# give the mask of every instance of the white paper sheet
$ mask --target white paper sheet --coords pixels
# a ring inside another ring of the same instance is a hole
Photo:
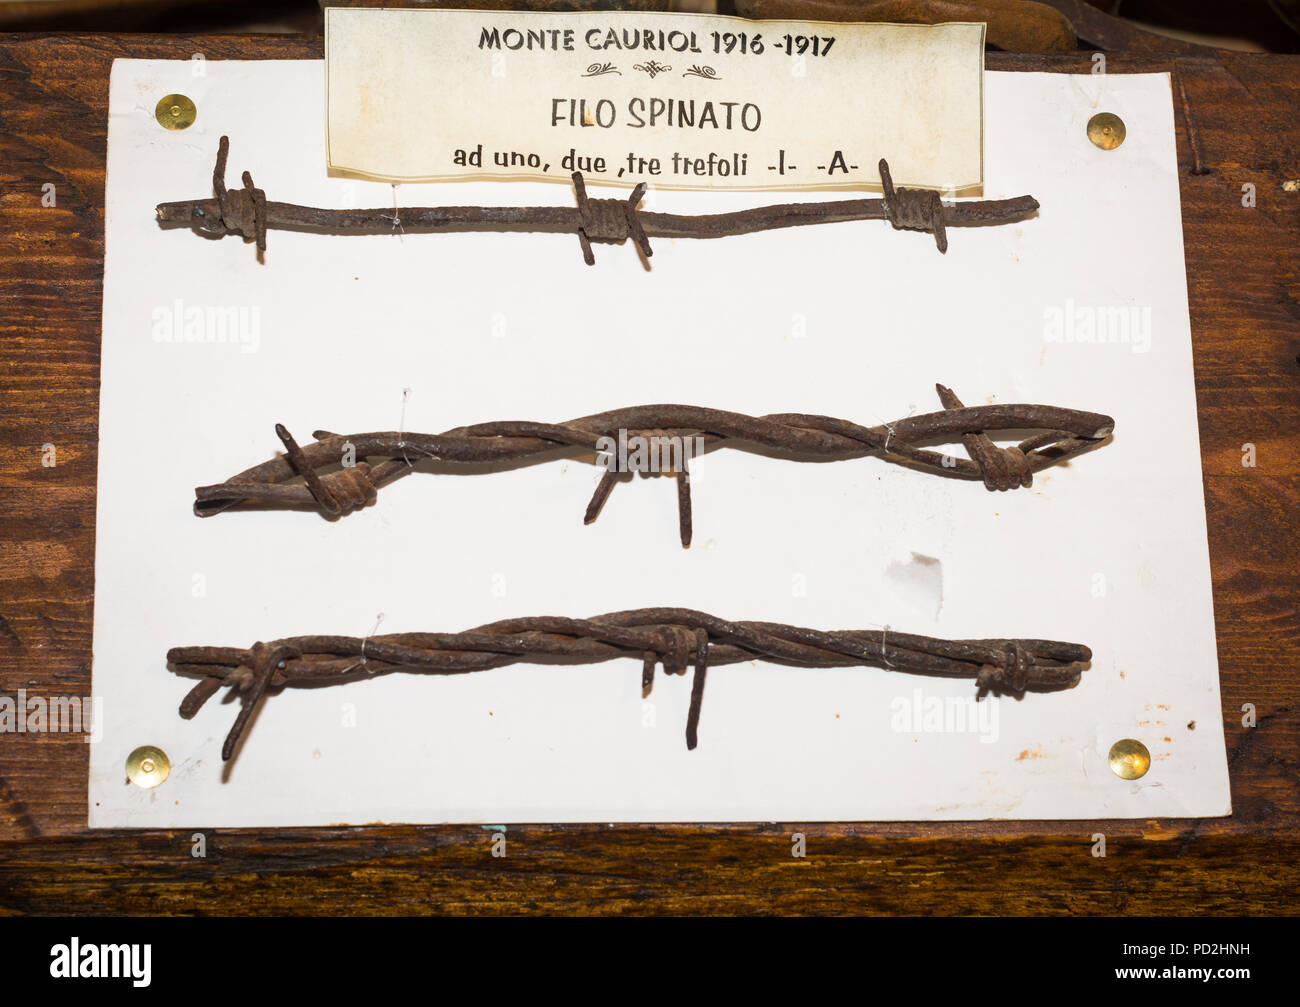
[[[247,168],[270,199],[326,206],[569,203],[561,185],[466,183],[399,187],[325,177],[321,62],[205,63],[117,60],[111,82],[93,690],[104,700],[104,738],[91,748],[91,826],[248,826],[370,822],[942,819],[1209,816],[1229,813],[1168,76],[987,75],[986,197],[1035,194],[1041,215],[1011,226],[953,229],[946,257],[927,235],[863,221],[712,241],[657,240],[650,273],[629,247],[599,246],[589,269],[573,236],[474,234],[350,238],[271,232],[265,265],[237,238],[212,241],[155,226],[154,203],[207,195],[218,136],[231,135],[230,181]],[[1117,419],[1114,443],[1038,475],[1032,489],[1000,494],[871,459],[808,465],[728,449],[694,462],[695,546],[679,548],[672,483],[649,479],[618,486],[595,525],[580,521],[598,471],[575,460],[473,476],[415,474],[382,491],[377,505],[332,524],[305,512],[191,514],[192,492],[272,455],[277,420],[305,439],[313,429],[434,431],[491,419],[561,420],[619,406],[672,400],[747,412],[808,411],[873,423],[938,408],[934,382],[949,384],[968,404],[1025,400],[1106,412]],[[974,685],[868,669],[800,670],[753,662],[710,672],[696,751],[682,741],[690,678],[657,676],[648,704],[641,699],[639,661],[565,668],[522,666],[448,678],[396,675],[336,688],[286,691],[265,701],[234,764],[224,771],[218,753],[237,706],[213,700],[189,723],[175,709],[192,683],[167,672],[164,653],[175,644],[240,645],[308,632],[365,635],[384,612],[383,631],[456,630],[527,613],[581,616],[660,603],[821,628],[885,627],[940,636],[1036,636],[1088,643],[1095,659],[1075,690],[988,703],[974,730],[933,714],[934,703],[964,703]],[[245,308],[245,343],[164,341],[180,308]],[[775,201],[759,193],[650,193],[651,208],[701,213]],[[1062,341],[1109,307],[1136,308],[1137,336],[1122,344]],[[171,778],[150,792],[123,783],[125,755],[146,742],[170,754]],[[1143,780],[1119,781],[1105,763],[1111,743],[1140,737],[1154,757]],[[188,132],[164,132],[152,118],[158,96],[189,93],[200,112]],[[1090,114],[1114,110],[1129,130],[1117,151],[1100,152],[1084,136]]]

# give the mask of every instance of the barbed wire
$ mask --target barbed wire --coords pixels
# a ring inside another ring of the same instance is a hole
[[[390,207],[366,209],[331,209],[268,201],[263,189],[255,187],[249,172],[242,173],[243,189],[227,190],[224,181],[230,138],[220,137],[213,175],[214,197],[158,203],[156,210],[157,222],[164,228],[188,227],[203,236],[218,238],[234,233],[256,243],[259,260],[265,251],[267,230],[302,231],[343,235],[392,233],[399,218],[403,234],[468,231],[568,233],[578,236],[584,261],[594,264],[591,242],[621,244],[630,237],[647,259],[652,255],[650,237],[717,238],[796,226],[862,220],[888,220],[895,229],[912,229],[932,233],[941,254],[948,248],[947,228],[1005,223],[1030,217],[1040,206],[1030,195],[1004,199],[943,202],[937,190],[895,187],[885,158],[878,162],[883,198],[856,199],[780,204],[720,214],[686,215],[644,211],[638,208],[647,186],[638,182],[628,199],[589,199],[581,171],[571,174],[577,206],[491,207]]]
[[[688,405],[648,405],[614,410],[556,424],[521,421],[491,422],[456,428],[439,434],[372,432],[343,435],[317,430],[315,442],[300,446],[282,424],[275,429],[287,452],[219,483],[195,488],[195,511],[205,517],[240,504],[279,507],[313,507],[333,519],[375,501],[379,487],[413,470],[419,460],[429,459],[450,467],[500,463],[535,463],[553,458],[558,448],[594,451],[605,470],[586,510],[584,522],[594,522],[620,475],[674,475],[677,481],[681,545],[690,545],[692,530],[689,463],[692,443],[706,448],[755,446],[791,460],[844,460],[875,454],[888,461],[939,475],[982,480],[990,491],[1032,486],[1033,473],[1107,441],[1115,424],[1111,417],[1097,413],[1035,404],[999,404],[965,407],[950,389],[936,385],[944,410],[868,427],[837,418],[806,414],[773,414],[757,416]],[[961,458],[922,447],[945,439],[960,440],[971,457]],[[989,431],[1033,431],[1017,444],[1000,447],[989,437]],[[654,449],[641,452],[611,451],[611,443],[626,443],[634,438]],[[360,461],[340,468],[350,455]]]
[[[223,745],[222,758],[229,761],[257,705],[269,692],[289,687],[323,687],[396,672],[440,675],[470,673],[520,663],[592,664],[630,657],[642,658],[642,695],[648,695],[657,663],[668,675],[694,669],[686,732],[687,749],[695,749],[707,669],[755,660],[808,668],[875,666],[894,672],[975,679],[978,697],[990,693],[1023,697],[1026,692],[1054,691],[1075,686],[1092,653],[1085,645],[1038,639],[947,640],[881,630],[827,631],[767,622],[732,622],[699,611],[682,608],[649,608],[605,614],[588,619],[543,616],[501,620],[459,633],[407,633],[360,636],[301,636],[256,643],[248,649],[196,646],[171,648],[166,657],[174,673],[200,679],[180,705],[180,715],[188,720],[220,689],[227,686],[243,697],[243,705]]]

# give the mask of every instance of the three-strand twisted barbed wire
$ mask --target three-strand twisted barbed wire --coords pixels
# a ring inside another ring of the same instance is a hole
[[[776,414],[756,416],[687,405],[648,405],[605,412],[557,424],[530,422],[492,422],[457,428],[438,434],[379,432],[340,435],[317,430],[315,442],[301,447],[281,424],[275,428],[287,452],[217,484],[196,488],[195,512],[204,517],[244,502],[280,507],[315,506],[328,518],[342,515],[376,500],[378,487],[410,471],[423,458],[454,465],[545,460],[563,447],[595,451],[606,469],[587,508],[585,522],[595,521],[617,478],[631,472],[676,476],[681,542],[688,547],[692,534],[688,450],[671,451],[672,468],[650,471],[634,467],[650,459],[612,457],[607,445],[623,434],[670,441],[699,437],[705,446],[756,445],[794,460],[842,460],[877,453],[884,459],[943,475],[983,480],[990,491],[1030,486],[1035,472],[1105,441],[1115,422],[1103,414],[1042,405],[1006,404],[965,407],[950,389],[937,385],[944,411],[907,417],[868,428],[845,420],[809,414]],[[971,458],[954,457],[920,446],[960,438]],[[1000,448],[989,436],[988,431],[1036,431],[1017,444]],[[348,457],[363,459],[347,467],[338,467]]]
[[[217,238],[234,233],[256,242],[259,258],[265,249],[268,229],[344,234],[417,233],[471,231],[573,233],[578,237],[586,264],[594,264],[591,242],[619,244],[631,237],[646,258],[652,255],[649,237],[714,238],[803,225],[862,220],[889,220],[895,229],[913,229],[933,233],[939,252],[947,252],[947,227],[1005,223],[1031,216],[1040,206],[1033,196],[945,203],[936,190],[894,187],[886,160],[878,162],[883,198],[779,204],[735,212],[694,216],[643,211],[638,207],[647,187],[639,182],[627,199],[589,199],[581,172],[571,175],[578,206],[490,207],[406,207],[336,210],[269,201],[246,170],[242,175],[243,189],[226,190],[225,176],[230,139],[221,136],[213,176],[214,197],[158,203],[156,218],[164,228],[189,227],[202,236]]]
[[[272,689],[329,685],[400,671],[430,674],[462,674],[518,663],[598,663],[626,657],[642,658],[642,694],[650,689],[656,663],[668,674],[694,669],[686,731],[687,749],[695,749],[707,668],[755,660],[811,668],[874,666],[922,675],[974,678],[979,696],[989,692],[1021,697],[1028,691],[1052,691],[1074,686],[1091,655],[1088,646],[1037,639],[943,640],[885,630],[824,631],[766,622],[731,622],[693,609],[649,608],[581,619],[533,617],[502,620],[461,633],[407,633],[365,637],[303,636],[253,644],[252,648],[176,647],[166,657],[175,673],[200,679],[179,707],[188,720],[224,685],[242,694],[243,704],[223,745],[222,758],[229,760],[258,703]]]

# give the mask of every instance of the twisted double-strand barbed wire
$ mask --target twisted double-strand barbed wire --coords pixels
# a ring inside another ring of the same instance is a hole
[[[217,484],[196,488],[195,512],[204,517],[245,502],[274,507],[315,506],[325,517],[337,517],[376,500],[378,487],[408,472],[423,458],[450,465],[542,461],[564,447],[595,451],[605,470],[585,513],[585,522],[594,522],[619,476],[634,472],[650,475],[676,476],[681,543],[689,547],[692,535],[688,440],[707,447],[755,445],[794,460],[842,460],[877,453],[886,460],[943,475],[982,480],[990,491],[1030,486],[1035,472],[1107,440],[1115,422],[1103,414],[1042,405],[1002,404],[967,407],[945,386],[937,386],[944,410],[866,428],[842,419],[806,414],[774,414],[757,417],[715,409],[682,405],[650,405],[614,410],[561,423],[493,422],[457,428],[438,434],[377,432],[342,435],[316,430],[316,441],[301,447],[281,424],[275,428],[287,452]],[[661,444],[663,451],[627,455],[609,450],[621,435]],[[960,438],[971,458],[953,457],[919,445]],[[997,446],[988,431],[1035,431],[1016,445]]]
[[[218,238],[235,233],[256,244],[259,257],[265,252],[267,231],[273,229],[338,234],[418,233],[469,231],[571,233],[578,237],[586,264],[594,265],[593,242],[620,244],[630,237],[647,259],[652,253],[649,237],[714,238],[803,225],[863,220],[889,220],[895,229],[913,229],[933,233],[939,252],[947,252],[947,227],[1006,223],[1025,218],[1038,210],[1039,202],[1029,195],[1005,199],[944,202],[937,190],[894,187],[887,162],[878,163],[884,197],[773,205],[734,212],[695,216],[644,211],[638,208],[647,186],[640,182],[626,199],[589,199],[581,172],[571,175],[578,206],[490,207],[413,207],[358,209],[326,209],[266,200],[265,191],[255,186],[249,172],[243,172],[241,189],[227,189],[224,181],[230,140],[222,135],[215,162],[212,197],[159,203],[156,208],[157,221],[163,228],[188,227],[203,236]]]
[[[694,668],[686,732],[687,749],[695,749],[707,668],[754,660],[810,668],[870,666],[930,676],[974,678],[978,697],[990,692],[1021,697],[1028,691],[1053,691],[1074,686],[1092,653],[1085,645],[1037,639],[946,640],[882,630],[825,631],[766,622],[731,622],[699,611],[677,608],[650,608],[577,619],[544,616],[502,620],[460,633],[407,633],[364,637],[302,636],[257,643],[247,649],[196,646],[172,648],[166,656],[173,672],[200,680],[180,704],[181,717],[190,718],[224,685],[243,695],[243,703],[221,751],[228,761],[257,706],[270,690],[339,684],[386,673],[463,674],[519,663],[599,663],[626,657],[642,658],[642,695],[649,691],[657,663],[670,675]]]

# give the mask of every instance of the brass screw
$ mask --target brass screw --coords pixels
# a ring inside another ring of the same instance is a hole
[[[167,779],[170,769],[170,762],[165,752],[154,746],[145,745],[135,749],[126,759],[126,774],[129,781],[142,789],[151,789],[161,784]]]
[[[1143,743],[1135,739],[1123,739],[1112,745],[1108,755],[1108,762],[1113,772],[1122,779],[1135,780],[1144,776],[1150,768],[1151,760],[1149,751]]]
[[[171,130],[182,130],[187,128],[195,122],[197,115],[195,103],[189,97],[179,94],[169,94],[160,99],[155,108],[155,119],[165,128]]]
[[[1094,145],[1103,150],[1113,150],[1122,144],[1126,136],[1126,128],[1124,122],[1115,113],[1103,112],[1092,115],[1087,125],[1087,135]]]

